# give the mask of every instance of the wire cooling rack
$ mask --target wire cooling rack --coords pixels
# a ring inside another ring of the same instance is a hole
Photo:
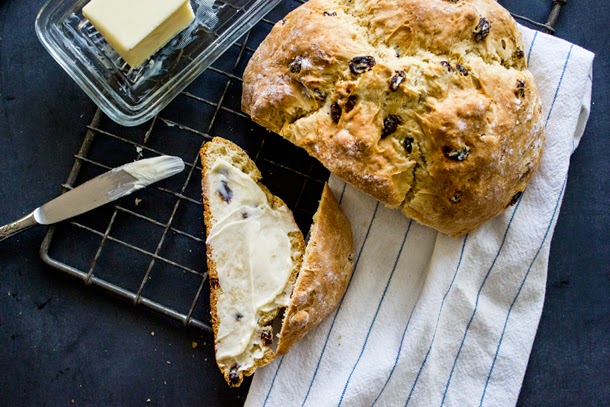
[[[550,0],[551,8],[545,23],[539,22],[527,17],[513,13],[511,13],[514,18],[531,26],[549,34],[555,34],[555,26],[556,24],[563,6],[567,5],[567,0]],[[505,1],[500,0],[499,3],[505,3]]]
[[[263,175],[263,181],[273,193],[280,196],[293,211],[299,227],[306,232],[309,227],[328,173],[321,165],[302,150],[250,121],[240,108],[242,72],[256,48],[270,31],[274,23],[305,1],[285,0],[235,44],[159,115],[146,124],[132,128],[121,127],[110,120],[98,110],[85,130],[84,141],[77,154],[67,181],[62,186],[67,191],[112,168],[133,160],[164,154],[177,155],[185,161],[186,169],[183,173],[116,202],[48,229],[41,247],[41,258],[50,266],[125,299],[191,326],[211,332],[209,312],[209,293],[205,255],[205,232],[201,195],[199,149],[215,135],[230,139],[245,149],[257,164]],[[519,15],[514,17],[546,32],[554,33],[554,26],[565,0],[554,0],[547,23],[541,23]]]

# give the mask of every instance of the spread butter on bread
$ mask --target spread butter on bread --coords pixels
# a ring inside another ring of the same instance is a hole
[[[236,145],[221,138],[214,138],[201,149],[203,195],[208,269],[211,292],[211,314],[215,340],[216,362],[230,386],[240,386],[244,376],[249,376],[259,367],[269,363],[277,353],[284,353],[328,314],[337,305],[345,291],[352,272],[353,239],[350,225],[327,185],[310,234],[310,245],[306,248],[302,234],[295,222],[292,213],[281,199],[272,195],[266,187],[260,183],[261,175],[254,162]],[[278,341],[271,325],[278,316],[283,319]]]

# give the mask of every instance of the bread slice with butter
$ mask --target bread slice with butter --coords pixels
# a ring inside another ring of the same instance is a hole
[[[310,233],[310,243],[306,249],[303,236],[286,204],[260,183],[262,176],[255,164],[238,146],[222,138],[214,138],[201,149],[204,214],[207,237],[207,258],[211,295],[211,316],[215,339],[216,361],[229,386],[238,386],[259,367],[270,363],[277,354],[283,354],[335,308],[344,293],[352,272],[353,237],[350,225],[327,185]],[[272,324],[278,317],[282,318],[282,327],[279,335],[274,335]]]

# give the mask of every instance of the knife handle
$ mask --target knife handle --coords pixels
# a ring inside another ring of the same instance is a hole
[[[28,215],[16,221],[0,227],[0,242],[10,237],[30,228],[39,224],[36,220],[34,216],[34,211]]]

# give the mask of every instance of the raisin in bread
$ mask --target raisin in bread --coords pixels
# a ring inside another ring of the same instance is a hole
[[[511,15],[494,0],[310,0],[279,21],[254,54],[244,74],[242,109],[255,121],[303,148],[338,176],[392,208],[400,208],[407,216],[452,236],[467,233],[516,202],[540,163],[545,135],[540,96],[531,73],[527,69],[522,38]]]
[[[347,286],[352,269],[353,240],[349,223],[327,187],[319,210],[314,219],[310,242],[315,242],[306,248],[301,231],[297,227],[291,212],[281,199],[272,195],[260,182],[261,176],[253,161],[235,144],[220,138],[214,138],[201,149],[204,214],[207,237],[207,257],[211,296],[211,314],[215,340],[216,362],[230,386],[240,386],[244,376],[250,376],[257,368],[270,362],[276,355],[274,345],[279,352],[284,352],[331,311],[337,305]],[[278,342],[272,328],[273,321],[278,317],[283,320]]]

